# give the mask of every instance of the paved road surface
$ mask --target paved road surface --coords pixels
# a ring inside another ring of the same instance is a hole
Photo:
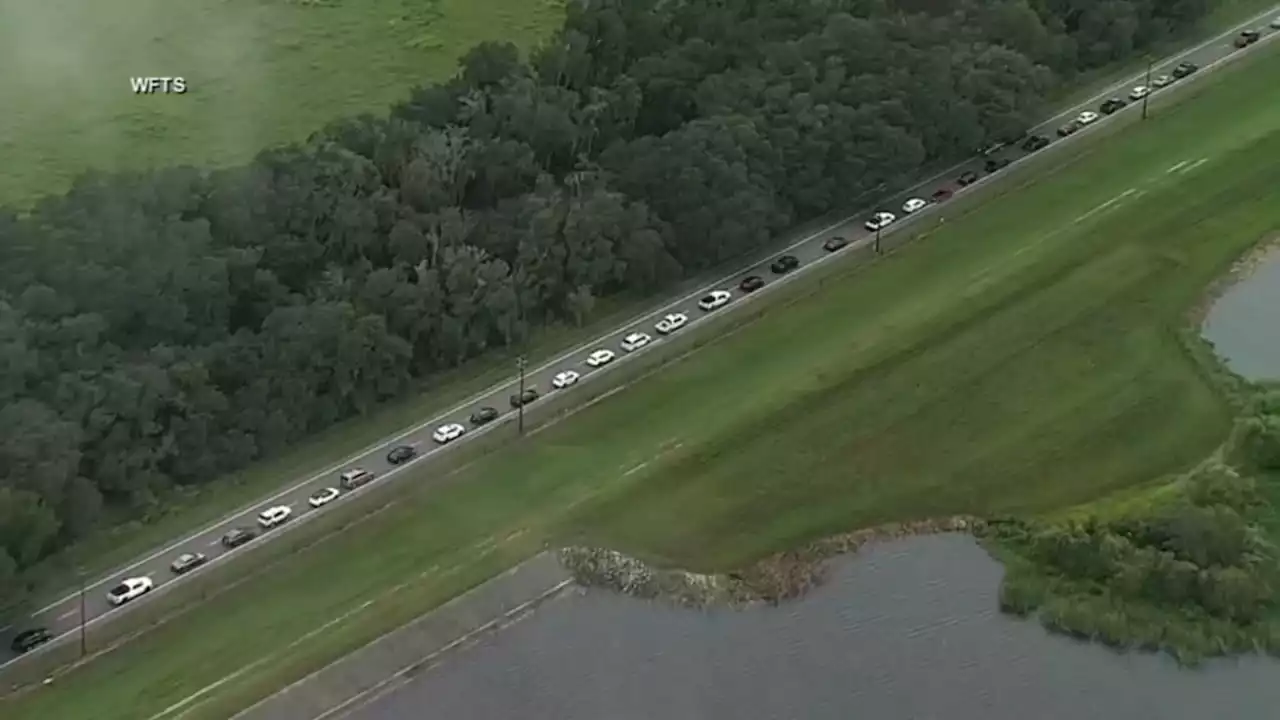
[[[338,500],[319,510],[310,509],[307,498],[320,489],[338,486],[338,473],[356,466],[378,474],[374,484],[383,483],[409,465],[393,466],[385,459],[389,448],[407,443],[420,451],[411,465],[418,466],[451,446],[515,420],[507,399],[517,390],[516,376],[449,411],[372,447],[310,478],[302,479],[242,510],[87,584],[86,615],[89,625],[99,624],[122,612],[145,605],[148,600],[181,580],[169,570],[170,563],[181,553],[196,552],[207,554],[210,564],[224,560],[342,502]],[[573,389],[552,391],[552,379],[558,372],[571,369],[581,372],[583,383],[625,362],[628,355],[619,348],[623,338],[631,332],[647,332],[656,344],[663,342],[653,325],[667,313],[685,313],[690,321],[679,332],[687,332],[707,314],[699,309],[699,299],[712,289],[730,290],[734,296],[727,306],[714,312],[730,312],[747,297],[736,287],[743,276],[759,275],[768,285],[750,296],[753,300],[768,293],[769,287],[794,278],[820,262],[841,253],[824,251],[824,242],[839,235],[856,245],[872,242],[874,235],[863,228],[864,219],[877,208],[871,209],[787,244],[781,244],[776,253],[794,255],[801,267],[782,277],[770,273],[769,261],[750,266],[705,286],[702,290],[671,301],[604,336],[568,352],[545,364],[527,369],[526,386],[538,388],[544,398],[552,392],[569,392]],[[1215,38],[1163,60],[1155,66],[1155,75],[1168,74],[1175,63],[1186,60],[1205,68],[1237,52],[1231,42],[1241,28],[1263,28],[1265,42],[1272,40],[1280,31],[1266,27],[1269,19],[1280,14],[1279,7]],[[955,183],[961,171],[972,170],[985,177],[983,160],[975,159],[900,194],[882,208],[900,216],[883,234],[892,234],[933,214],[930,207],[906,217],[901,209],[905,200],[915,197],[928,198],[941,187],[963,192]],[[58,634],[55,644],[73,638],[79,622],[79,598],[74,592],[38,611],[30,622],[7,632],[43,625]],[[222,548],[220,538],[233,527],[254,527],[260,510],[277,505],[291,506],[294,520],[237,549]],[[1033,131],[1057,142],[1073,142],[1107,120],[1105,119],[1066,139],[1057,139],[1055,130],[1082,110],[1094,108],[1107,97],[1127,95],[1130,88],[1144,79],[1139,75],[1122,82],[1084,103],[1045,121]],[[149,576],[156,583],[154,592],[121,608],[113,608],[106,600],[106,592],[124,577]],[[469,428],[468,434],[446,446],[437,445],[431,438],[437,427],[454,421]],[[476,429],[467,419],[482,405],[502,410],[500,419]],[[613,350],[619,358],[602,368],[592,369],[585,362],[589,354],[600,348]],[[1019,147],[1002,149],[1000,156],[1016,161],[1027,154]],[[5,638],[0,668],[14,661]],[[1137,102],[1121,112],[1137,112]],[[1204,69],[1189,81],[1199,80]],[[53,646],[51,642],[33,653]],[[198,569],[180,579],[200,573]]]

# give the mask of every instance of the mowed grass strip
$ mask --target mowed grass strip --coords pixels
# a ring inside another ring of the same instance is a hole
[[[1280,187],[1280,107],[1270,99],[1280,60],[1273,52],[1219,78],[1192,101],[1092,145],[1064,169],[930,229],[930,236],[873,265],[831,272],[814,292],[569,418],[469,465],[447,484],[404,495],[392,509],[214,603],[28,695],[0,704],[5,720],[61,718],[144,720],[178,705],[166,717],[221,718],[552,543],[586,541],[699,568],[724,568],[824,533],[884,521],[951,512],[1042,512],[1124,490],[1196,461],[1226,437],[1231,411],[1177,339],[1186,311],[1207,283],[1245,249],[1280,226],[1273,188]],[[1169,173],[1173,164],[1201,160],[1191,171]]]
[[[416,85],[449,77],[462,53],[483,40],[510,41],[527,48],[548,37],[564,18],[560,0],[188,0],[178,3],[155,0],[68,0],[52,3],[0,0],[0,108],[0,153],[5,162],[0,178],[0,203],[26,203],[47,192],[60,192],[84,169],[130,170],[184,163],[205,165],[242,162],[266,146],[304,138],[330,119],[366,112],[382,112]],[[183,76],[190,88],[185,95],[134,95],[128,79],[140,76]]]

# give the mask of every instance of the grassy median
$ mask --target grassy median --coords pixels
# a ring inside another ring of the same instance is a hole
[[[1280,55],[1268,52],[1204,85],[1193,102],[1158,109],[1153,119],[1043,158],[1037,173],[1016,170],[989,202],[958,205],[922,239],[867,267],[848,263],[783,289],[791,301],[763,305],[756,321],[528,438],[474,459],[446,480],[426,470],[407,481],[421,483],[374,519],[300,554],[222,597],[39,690],[0,704],[7,720],[221,718],[552,543],[579,541],[612,545],[647,558],[701,568],[723,568],[833,530],[944,513],[1045,513],[1129,489],[1185,467],[1210,452],[1230,430],[1231,409],[1206,370],[1178,340],[1187,310],[1240,253],[1280,226],[1274,192],[1280,183],[1280,109],[1273,97]]]

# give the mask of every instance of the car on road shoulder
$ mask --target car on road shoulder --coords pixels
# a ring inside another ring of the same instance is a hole
[[[1041,135],[1031,135],[1022,142],[1021,147],[1025,152],[1036,152],[1048,146],[1051,142],[1048,137]]]
[[[1151,88],[1144,85],[1140,85],[1133,88],[1129,94],[1130,100],[1136,101],[1144,98],[1150,94]]]
[[[108,602],[113,606],[118,607],[151,591],[155,585],[149,576],[139,576],[125,579],[110,589],[107,594]]]
[[[291,518],[292,514],[292,509],[284,504],[266,509],[259,513],[258,518],[258,525],[264,529],[270,529],[283,524]]]
[[[611,362],[616,358],[616,354],[612,351],[607,349],[600,349],[591,353],[586,360],[587,364],[592,367],[601,367]]]
[[[912,214],[922,209],[928,205],[928,202],[921,198],[910,198],[902,205],[902,212],[905,214]]]
[[[340,489],[329,487],[317,491],[310,495],[308,499],[308,504],[313,508],[319,508],[332,502],[340,497]]]
[[[339,485],[343,490],[351,491],[360,487],[375,479],[375,474],[361,468],[354,468],[340,474]]]
[[[486,424],[495,420],[500,416],[500,412],[495,408],[487,406],[483,406],[474,411],[469,418],[470,423],[478,426]]]
[[[1113,97],[1103,102],[1099,107],[1099,113],[1106,115],[1111,115],[1127,106],[1127,102],[1122,99]]]
[[[977,181],[979,177],[978,172],[970,170],[962,173],[957,179],[957,183],[962,187],[970,185]]]
[[[775,274],[784,274],[792,271],[799,267],[800,264],[799,259],[792,255],[783,255],[774,260],[770,266],[771,272]]]
[[[1195,64],[1190,62],[1182,62],[1177,65],[1172,72],[1173,79],[1182,79],[1198,71],[1199,67]]]
[[[513,409],[516,409],[529,404],[537,400],[540,395],[536,388],[529,387],[524,389],[522,393],[518,394],[514,394],[509,397],[509,403]]]
[[[765,282],[763,278],[757,275],[753,275],[743,278],[739,285],[739,289],[744,293],[751,293],[757,291],[765,286]]]
[[[688,316],[682,313],[670,313],[663,317],[655,326],[655,330],[660,334],[668,334],[680,329],[688,323]]]
[[[448,423],[437,428],[432,437],[435,442],[441,444],[446,444],[460,437],[466,432],[466,428],[459,423]]]
[[[171,572],[178,575],[184,574],[206,563],[208,559],[205,554],[196,552],[182,554],[173,561],[170,566]]]
[[[1076,117],[1075,122],[1082,127],[1087,126],[1097,121],[1100,117],[1097,112],[1089,111],[1083,111]]]
[[[386,457],[387,462],[393,465],[399,465],[413,459],[417,453],[416,448],[411,445],[400,445],[389,451]]]
[[[882,229],[893,223],[897,219],[894,214],[884,211],[880,211],[876,213],[864,223],[864,227],[869,231],[877,231]]]
[[[626,352],[632,352],[648,345],[651,341],[651,337],[644,333],[640,332],[636,332],[627,335],[622,341],[621,348]]]
[[[563,389],[571,386],[577,383],[581,376],[578,372],[571,370],[559,372],[553,379],[552,384],[555,389]]]
[[[223,546],[228,549],[233,549],[249,542],[257,537],[257,533],[253,530],[246,528],[234,528],[223,535],[220,541]]]
[[[824,242],[823,249],[828,252],[835,252],[848,246],[848,240],[841,236],[835,236]],[[746,280],[743,281],[745,284]]]
[[[39,627],[22,631],[13,637],[10,644],[10,649],[17,654],[24,654],[52,640],[55,636],[48,628]]]
[[[713,311],[727,305],[732,296],[728,291],[722,290],[714,290],[700,299],[698,304],[700,309],[706,312]]]

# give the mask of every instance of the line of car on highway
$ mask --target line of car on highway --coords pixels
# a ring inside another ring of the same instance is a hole
[[[1200,68],[1192,62],[1181,62],[1169,74],[1152,78],[1149,85],[1134,86],[1126,97],[1110,97],[1095,111],[1085,110],[1056,130],[1063,139],[1115,112],[1195,73]],[[218,542],[227,550],[237,548],[290,521],[295,514],[291,505],[275,505],[259,512],[256,527],[233,527]],[[378,478],[375,473],[358,467],[341,472],[335,485],[311,493],[306,504],[312,509],[319,509]],[[1047,148],[1054,140],[1044,135],[1030,134],[1011,142],[996,144],[979,152],[985,158],[983,170],[987,175],[1000,171],[1013,161],[999,154],[1014,143],[1028,154]],[[152,591],[156,585],[150,575],[123,578],[107,592],[107,601],[117,608]],[[53,631],[38,626],[19,633],[12,639],[11,650],[23,654],[55,638]],[[936,189],[928,198],[911,197],[899,208],[904,217],[951,198],[956,190],[946,186]],[[185,552],[173,560],[169,570],[175,575],[184,575],[206,564],[210,557],[200,552]],[[728,290],[716,288],[699,299],[698,308],[706,314],[729,305],[734,295]],[[658,336],[667,336],[685,327],[690,321],[686,313],[674,312],[664,315],[653,327]],[[441,446],[455,441],[467,434],[469,428],[459,421],[438,426],[431,438]],[[618,348],[624,354],[638,351],[655,341],[649,333],[637,330],[625,335]],[[868,232],[880,232],[898,220],[896,213],[879,209],[862,224]],[[618,358],[617,351],[599,347],[588,354],[584,362],[590,369],[602,368]],[[481,427],[498,419],[502,412],[490,405],[477,408],[468,418],[471,427]],[[782,276],[799,268],[802,262],[793,255],[780,255],[768,265],[772,274]],[[396,445],[385,456],[390,465],[401,465],[417,457],[417,448],[412,445]],[[561,369],[550,381],[554,391],[574,386],[583,376],[577,369]],[[516,410],[539,399],[541,393],[534,385],[508,397],[511,408]],[[768,284],[760,274],[748,274],[737,285],[739,292],[749,295]],[[1237,49],[1247,48],[1262,38],[1259,30],[1244,30],[1232,40]],[[822,249],[831,254],[848,246],[851,242],[840,235],[826,239]],[[965,170],[955,180],[959,189],[976,183],[981,176],[977,170]],[[1280,29],[1280,16],[1268,23],[1271,29]]]

